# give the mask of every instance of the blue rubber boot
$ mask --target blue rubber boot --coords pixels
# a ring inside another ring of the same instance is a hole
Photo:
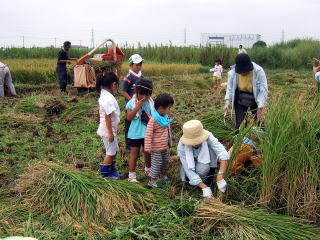
[[[111,167],[111,175],[112,175],[119,178],[120,179],[121,179],[125,177],[121,174],[117,172],[119,171],[117,171],[115,165],[115,161],[113,161]]]
[[[112,175],[112,165],[100,165],[100,169],[101,175],[103,178],[114,179],[120,179],[119,177],[114,175],[113,173]]]

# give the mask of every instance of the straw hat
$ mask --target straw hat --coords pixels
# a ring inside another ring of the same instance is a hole
[[[200,144],[207,140],[209,135],[209,132],[203,129],[203,127],[202,123],[198,120],[190,120],[183,125],[183,130],[182,143],[185,145],[191,146],[195,146]]]

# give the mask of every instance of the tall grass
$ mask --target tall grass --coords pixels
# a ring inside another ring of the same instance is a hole
[[[284,208],[285,212],[290,215],[302,216],[314,220],[320,220],[320,197],[319,193],[320,179],[320,163],[319,159],[320,153],[320,128],[319,121],[320,117],[319,106],[304,100],[283,99],[277,99],[269,104],[269,110],[265,120],[266,132],[261,136],[259,148],[262,152],[263,162],[261,172],[261,201],[268,206],[275,208]]]

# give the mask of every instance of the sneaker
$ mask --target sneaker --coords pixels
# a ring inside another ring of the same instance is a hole
[[[156,182],[157,181],[153,181],[151,179],[148,183],[148,186],[152,188],[158,188],[158,186]]]
[[[170,182],[169,178],[166,176],[165,176],[161,178],[160,177],[159,181],[165,184],[169,184]]]
[[[128,178],[128,181],[132,183],[141,183],[135,178]]]

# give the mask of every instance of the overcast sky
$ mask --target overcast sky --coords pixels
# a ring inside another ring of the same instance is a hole
[[[187,44],[200,44],[200,33],[247,33],[260,34],[268,44],[281,41],[283,29],[285,40],[299,37],[320,39],[319,23],[320,11],[320,0],[230,0],[112,0],[26,0],[14,0],[6,1],[2,0],[1,9],[1,21],[0,46],[22,46],[22,36],[24,36],[25,46],[45,46],[54,45],[56,37],[56,43],[59,47],[63,41],[70,40],[74,44],[90,45],[91,35],[91,29],[94,28],[94,38],[96,44],[106,37],[112,38],[118,43],[163,43],[171,42],[176,45],[183,45],[184,39],[184,27],[187,32]]]

